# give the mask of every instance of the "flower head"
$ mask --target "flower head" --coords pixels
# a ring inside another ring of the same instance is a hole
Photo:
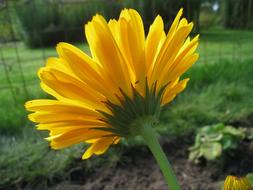
[[[49,58],[45,67],[41,68],[38,73],[43,90],[57,99],[53,100],[43,99],[28,101],[25,106],[27,110],[35,112],[29,115],[30,120],[39,124],[37,126],[39,130],[49,130],[51,135],[47,138],[51,143],[51,147],[55,149],[63,148],[77,143],[84,142],[91,144],[82,157],[87,159],[93,154],[99,155],[105,152],[110,145],[118,143],[122,137],[127,137],[131,135],[138,135],[138,122],[144,118],[156,122],[159,116],[161,108],[175,98],[185,87],[189,79],[180,80],[180,76],[197,61],[198,55],[195,51],[198,44],[198,35],[191,40],[188,36],[194,26],[185,19],[181,19],[182,9],[178,13],[166,35],[162,18],[157,16],[150,28],[146,38],[142,19],[138,12],[132,9],[123,9],[118,20],[111,20],[107,23],[105,19],[99,15],[94,16],[91,22],[85,25],[85,33],[90,48],[91,56],[86,54],[78,48],[66,43],[58,43],[57,50],[59,57],[55,58]]]
[[[231,176],[227,176],[225,181],[224,184],[224,190],[252,190],[252,188],[250,184],[250,183],[246,177],[239,177],[233,176],[229,175]]]

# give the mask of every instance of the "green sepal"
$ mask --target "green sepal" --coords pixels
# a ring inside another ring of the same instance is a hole
[[[108,100],[103,102],[110,110],[112,113],[112,115],[100,110],[96,110],[103,115],[102,121],[106,122],[110,127],[105,127],[101,129],[100,127],[96,130],[107,130],[115,133],[120,136],[127,136],[138,135],[138,126],[135,125],[137,120],[149,117],[156,118],[153,120],[158,121],[162,107],[161,101],[162,97],[167,85],[163,86],[158,92],[157,89],[157,82],[155,82],[150,88],[146,79],[146,85],[145,94],[140,94],[136,88],[132,85],[132,97],[129,97],[121,88],[119,90],[121,94],[116,96],[121,104],[116,104]]]

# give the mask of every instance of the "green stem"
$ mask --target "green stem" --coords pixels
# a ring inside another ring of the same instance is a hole
[[[169,162],[157,139],[156,134],[156,133],[151,127],[149,124],[147,124],[143,126],[141,130],[141,135],[148,146],[159,165],[164,175],[166,181],[170,190],[179,190],[181,189],[178,182],[177,183],[177,179]]]

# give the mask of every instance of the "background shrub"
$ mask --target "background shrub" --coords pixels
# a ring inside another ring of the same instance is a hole
[[[221,5],[223,10],[222,13],[223,14],[222,16],[224,24],[225,27],[228,28],[252,29],[253,27],[253,20],[252,22],[253,14],[253,4],[252,0],[225,0],[220,2],[222,2],[222,4]]]
[[[165,23],[165,25],[167,30],[175,16],[180,8],[183,7],[182,1],[174,0],[155,0],[157,1],[151,0],[127,0],[123,3],[125,7],[130,7],[135,9],[139,11],[143,18],[146,30],[146,33],[148,28],[158,14],[162,17]]]
[[[15,4],[15,8],[20,27],[20,31],[22,39],[28,45],[31,47],[36,47],[52,45],[63,40],[71,42],[83,40],[83,25],[89,21],[95,13],[100,13],[108,19],[111,18],[117,18],[122,7],[133,8],[139,11],[143,18],[146,30],[147,32],[149,26],[157,15],[160,14],[167,23],[164,24],[167,30],[174,18],[180,8],[184,7],[185,16],[192,21],[195,19],[195,15],[199,16],[199,11],[198,7],[194,8],[195,4],[191,2],[189,5],[183,1],[171,0],[127,0],[123,1],[113,0],[84,0],[76,2],[72,1],[46,0],[36,0],[32,1],[24,1],[26,2],[19,1]],[[191,5],[192,12],[187,9]],[[196,22],[196,28],[198,28],[198,22]]]
[[[11,9],[6,9],[5,7],[1,7],[0,5],[0,29],[1,27],[0,34],[0,43],[2,43],[17,40],[18,38],[17,34],[15,29],[16,29],[13,24],[12,21],[14,19],[14,15],[15,15]]]
[[[16,6],[16,12],[19,22],[20,26],[20,30],[21,36],[28,46],[33,47],[39,47],[43,46],[54,45],[62,40],[70,42],[77,41],[83,41],[84,37],[83,32],[83,28],[84,24],[88,22],[91,18],[91,17],[97,13],[103,14],[106,17],[116,17],[121,9],[120,4],[115,2],[115,0],[106,1],[94,1],[90,0],[81,2],[67,2],[61,3],[60,1],[38,0],[26,2],[19,2]],[[32,13],[36,12],[36,14]]]

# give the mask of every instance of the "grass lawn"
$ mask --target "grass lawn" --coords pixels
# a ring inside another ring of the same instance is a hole
[[[158,129],[162,135],[168,137],[191,131],[204,125],[211,124],[219,122],[230,123],[253,116],[253,83],[252,79],[253,67],[253,33],[238,31],[225,31],[215,31],[203,32],[199,46],[200,59],[196,65],[185,74],[185,77],[190,77],[191,79],[187,88],[163,113],[161,117],[161,125]],[[9,76],[12,83],[16,101],[15,105],[10,89],[6,88],[8,84],[2,63],[0,66],[0,87],[1,91],[0,98],[0,132],[10,135],[1,135],[0,142],[0,175],[1,177],[0,188],[21,181],[26,181],[30,182],[40,177],[47,178],[57,175],[61,175],[65,168],[70,166],[74,159],[80,158],[84,145],[80,145],[57,152],[49,150],[47,142],[42,139],[47,133],[35,132],[32,128],[33,124],[27,122],[23,104],[26,99],[46,97],[39,87],[39,82],[36,75],[36,70],[43,65],[46,57],[56,55],[54,48],[38,49],[27,49],[22,43],[18,43],[18,50],[19,58],[17,58],[13,44],[9,44],[1,48],[1,52],[6,65],[9,70]],[[22,65],[29,96],[26,98],[23,88],[17,61]],[[85,45],[79,45],[80,48],[87,52],[89,48]]]

